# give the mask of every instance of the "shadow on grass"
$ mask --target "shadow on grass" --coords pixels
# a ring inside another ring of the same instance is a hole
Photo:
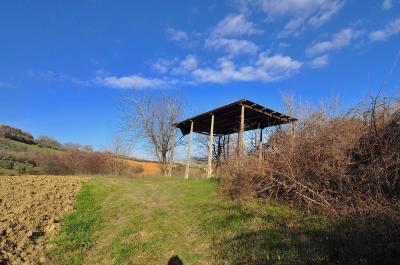
[[[305,215],[295,211],[277,206],[268,206],[263,209],[256,205],[250,206],[244,204],[236,203],[232,205],[226,206],[206,205],[208,213],[203,227],[211,234],[216,264],[344,264],[399,264],[400,254],[400,239],[399,224],[382,216],[376,216],[367,220],[329,220],[325,218]]]
[[[169,260],[167,264],[168,265],[183,265],[183,261],[178,257],[180,256],[172,256]]]

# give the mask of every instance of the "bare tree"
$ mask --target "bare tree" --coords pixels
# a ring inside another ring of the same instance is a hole
[[[111,141],[109,145],[106,149],[110,154],[111,152],[111,156],[109,160],[109,166],[112,173],[117,176],[121,174],[125,166],[125,163],[124,158],[125,158],[130,154],[132,146],[120,136],[114,136]]]
[[[149,147],[151,151],[160,163],[162,175],[167,176],[168,161],[173,158],[173,150],[177,143],[176,138],[176,129],[174,125],[182,113],[182,100],[180,94],[174,96],[165,94],[158,96],[144,96],[146,97],[130,96],[126,97],[124,109],[124,123],[123,125],[129,135],[136,139],[142,139],[147,147]]]
[[[120,176],[125,166],[125,163],[124,158],[125,158],[130,154],[132,147],[133,146],[126,141],[120,136],[116,135],[112,139],[110,143],[106,148],[107,152],[108,152],[112,155],[108,158],[109,164],[110,171],[116,176]]]

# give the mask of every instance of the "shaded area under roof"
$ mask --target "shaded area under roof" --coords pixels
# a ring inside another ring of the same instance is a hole
[[[214,114],[214,134],[219,135],[225,135],[235,133],[239,131],[240,127],[241,106],[244,105],[245,107],[244,119],[245,123],[245,131],[285,124],[296,121],[297,119],[272,110],[245,99],[243,99],[232,103],[201,114],[182,121],[176,124],[175,126],[180,129],[183,135],[190,133],[190,122],[193,121],[193,131],[202,134],[209,134],[211,125],[211,114]]]

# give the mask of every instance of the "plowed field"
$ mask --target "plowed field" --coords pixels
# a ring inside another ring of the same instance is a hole
[[[0,264],[39,264],[46,263],[45,248],[51,246],[48,242],[52,235],[59,227],[64,214],[73,210],[73,203],[75,196],[81,185],[85,181],[85,177],[69,176],[0,176]]]

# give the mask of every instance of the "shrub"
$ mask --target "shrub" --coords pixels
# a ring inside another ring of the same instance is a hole
[[[144,167],[141,165],[136,165],[135,167],[134,165],[132,172],[133,170],[133,174],[140,174],[144,172]]]
[[[40,147],[44,147],[53,149],[58,150],[63,150],[64,148],[64,146],[56,140],[50,137],[46,136],[40,136],[37,141],[37,142]]]
[[[38,156],[38,164],[42,172],[47,174],[62,175],[74,175],[85,174],[89,175],[96,174],[108,174],[107,162],[108,156],[106,153],[98,152],[84,152],[76,150],[70,150],[57,154],[42,154]]]
[[[13,169],[15,160],[11,157],[1,157],[0,160],[0,168],[11,169]]]
[[[36,143],[33,137],[30,133],[24,132],[22,130],[5,125],[0,125],[0,137],[2,137],[6,138],[25,143],[30,144],[36,144]]]
[[[332,115],[322,110],[309,113],[298,121],[293,132],[290,126],[273,132],[268,141],[264,159],[260,161],[258,157],[250,155],[245,157],[240,161],[229,160],[223,163],[221,172],[223,187],[233,196],[249,195],[283,201],[304,209],[319,211],[331,214],[357,215],[374,214],[380,211],[400,219],[400,112],[396,101],[389,102],[382,100],[373,99],[369,105],[360,105],[351,111],[344,114]]]
[[[3,151],[17,151],[22,152],[27,151],[28,147],[24,145],[20,144],[17,143],[8,139],[2,138],[0,138],[0,150]]]

